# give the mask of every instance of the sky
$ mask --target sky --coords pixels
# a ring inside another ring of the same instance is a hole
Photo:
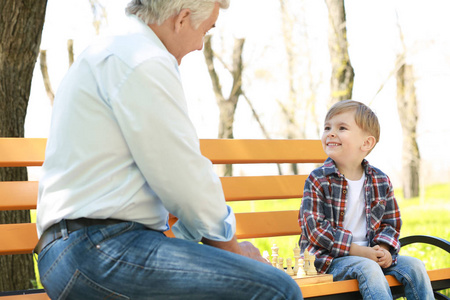
[[[347,26],[350,58],[356,74],[353,92],[353,99],[369,104],[379,117],[381,125],[381,141],[367,158],[370,162],[388,173],[395,185],[399,185],[401,178],[402,133],[395,100],[396,82],[390,75],[397,53],[402,49],[399,40],[397,19],[404,33],[408,62],[414,65],[416,76],[416,88],[420,111],[418,131],[418,141],[423,161],[422,172],[424,184],[450,181],[450,163],[447,155],[450,135],[450,122],[446,122],[450,100],[447,87],[450,82],[450,20],[446,14],[450,9],[450,0],[346,0]],[[280,138],[283,125],[278,113],[280,109],[277,101],[287,96],[285,73],[286,59],[284,52],[278,0],[231,0],[230,9],[222,11],[213,33],[213,47],[228,61],[234,38],[245,38],[244,59],[244,89],[273,138]],[[88,0],[49,0],[42,39],[41,49],[47,50],[48,66],[53,89],[56,90],[68,67],[66,44],[69,38],[74,39],[75,57],[94,40],[98,38],[92,25],[92,11]],[[313,52],[310,59],[320,83],[316,95],[319,101],[317,106],[319,121],[325,114],[330,70],[327,41],[328,22],[325,1],[307,0],[293,2],[292,10],[301,11],[299,21],[307,27],[296,28],[297,32],[308,34],[309,40],[299,38],[296,45],[300,53]],[[194,52],[184,58],[180,68],[190,114],[200,138],[216,138],[218,125],[218,111],[202,52]],[[26,137],[46,137],[50,126],[51,106],[44,89],[38,61],[34,74],[25,130]],[[264,138],[245,101],[241,99],[236,113],[235,138]],[[108,35],[119,29],[127,0],[103,1],[107,9],[107,24],[102,24],[101,35]],[[225,90],[231,83],[225,71],[221,70],[221,76]],[[309,138],[320,138],[312,132]],[[377,92],[384,83],[383,91]],[[303,64],[298,71],[302,72]]]

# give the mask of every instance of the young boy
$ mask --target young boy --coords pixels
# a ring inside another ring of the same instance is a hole
[[[394,275],[404,286],[407,299],[434,299],[431,284],[423,263],[416,258],[397,255],[400,248],[399,238],[401,223],[400,213],[390,180],[382,171],[368,164],[365,158],[379,141],[380,129],[377,117],[368,106],[356,101],[349,100],[339,102],[330,109],[326,116],[322,144],[325,151],[329,157],[322,166],[314,170],[306,181],[299,217],[302,230],[300,244],[302,253],[307,250],[316,256],[315,266],[319,272],[332,274],[335,281],[357,278],[360,291],[364,299],[392,299],[391,291],[384,275]]]

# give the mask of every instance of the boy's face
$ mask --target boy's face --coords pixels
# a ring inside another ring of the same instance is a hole
[[[324,127],[324,131],[321,139],[323,148],[327,155],[331,158],[338,164],[347,165],[351,164],[360,165],[367,152],[363,151],[363,146],[366,139],[369,135],[362,130],[355,122],[355,110],[344,112],[334,116],[325,122]]]

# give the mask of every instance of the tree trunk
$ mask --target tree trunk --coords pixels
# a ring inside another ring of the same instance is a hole
[[[403,64],[399,69],[397,73],[397,106],[403,133],[403,142],[402,151],[403,155],[402,160],[402,186],[405,199],[408,199],[419,196],[419,187],[420,158],[420,154],[417,142],[417,134],[416,130],[418,119],[418,112],[416,95],[415,90],[415,81],[413,73],[413,68],[411,65]]]
[[[24,137],[24,124],[30,92],[33,72],[38,55],[47,2],[46,0],[24,0],[20,1],[12,0],[2,0],[0,6],[0,56],[0,137]],[[33,260],[31,254],[27,255],[0,256],[0,269],[2,273],[0,277],[0,291],[28,289],[33,287],[32,283],[35,279]],[[28,180],[26,168],[0,168],[0,181]],[[0,212],[0,224],[9,223],[30,222],[30,216],[29,211],[16,211],[14,212]]]
[[[230,72],[233,78],[232,88],[228,99],[223,94],[221,83],[214,66],[214,59],[215,55],[212,49],[210,36],[205,38],[204,54],[213,86],[220,113],[218,138],[229,139],[234,138],[233,133],[234,116],[239,98],[242,93],[242,80],[243,64],[242,55],[245,39],[236,39],[233,52],[232,68],[227,68]],[[232,165],[226,165],[220,173],[224,176],[232,176]]]
[[[346,17],[344,4],[344,0],[326,0],[329,14],[329,20],[328,41],[332,71],[330,86],[331,96],[331,101],[330,105],[332,105],[339,101],[351,99],[354,80],[354,72],[348,52],[348,47],[346,25]]]

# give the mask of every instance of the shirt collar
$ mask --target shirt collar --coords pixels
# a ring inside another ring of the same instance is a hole
[[[329,157],[328,157],[326,161],[324,163],[324,175],[327,176],[333,174],[337,174],[338,176],[341,174],[338,170],[334,161],[334,160]],[[373,171],[369,163],[366,159],[363,159],[362,163],[361,163],[364,169],[366,175],[370,175]]]
[[[127,34],[140,34],[144,36],[154,43],[156,45],[163,50],[168,51],[167,49],[157,35],[155,34],[151,28],[135,15],[129,15],[128,18],[129,22],[128,23]]]

